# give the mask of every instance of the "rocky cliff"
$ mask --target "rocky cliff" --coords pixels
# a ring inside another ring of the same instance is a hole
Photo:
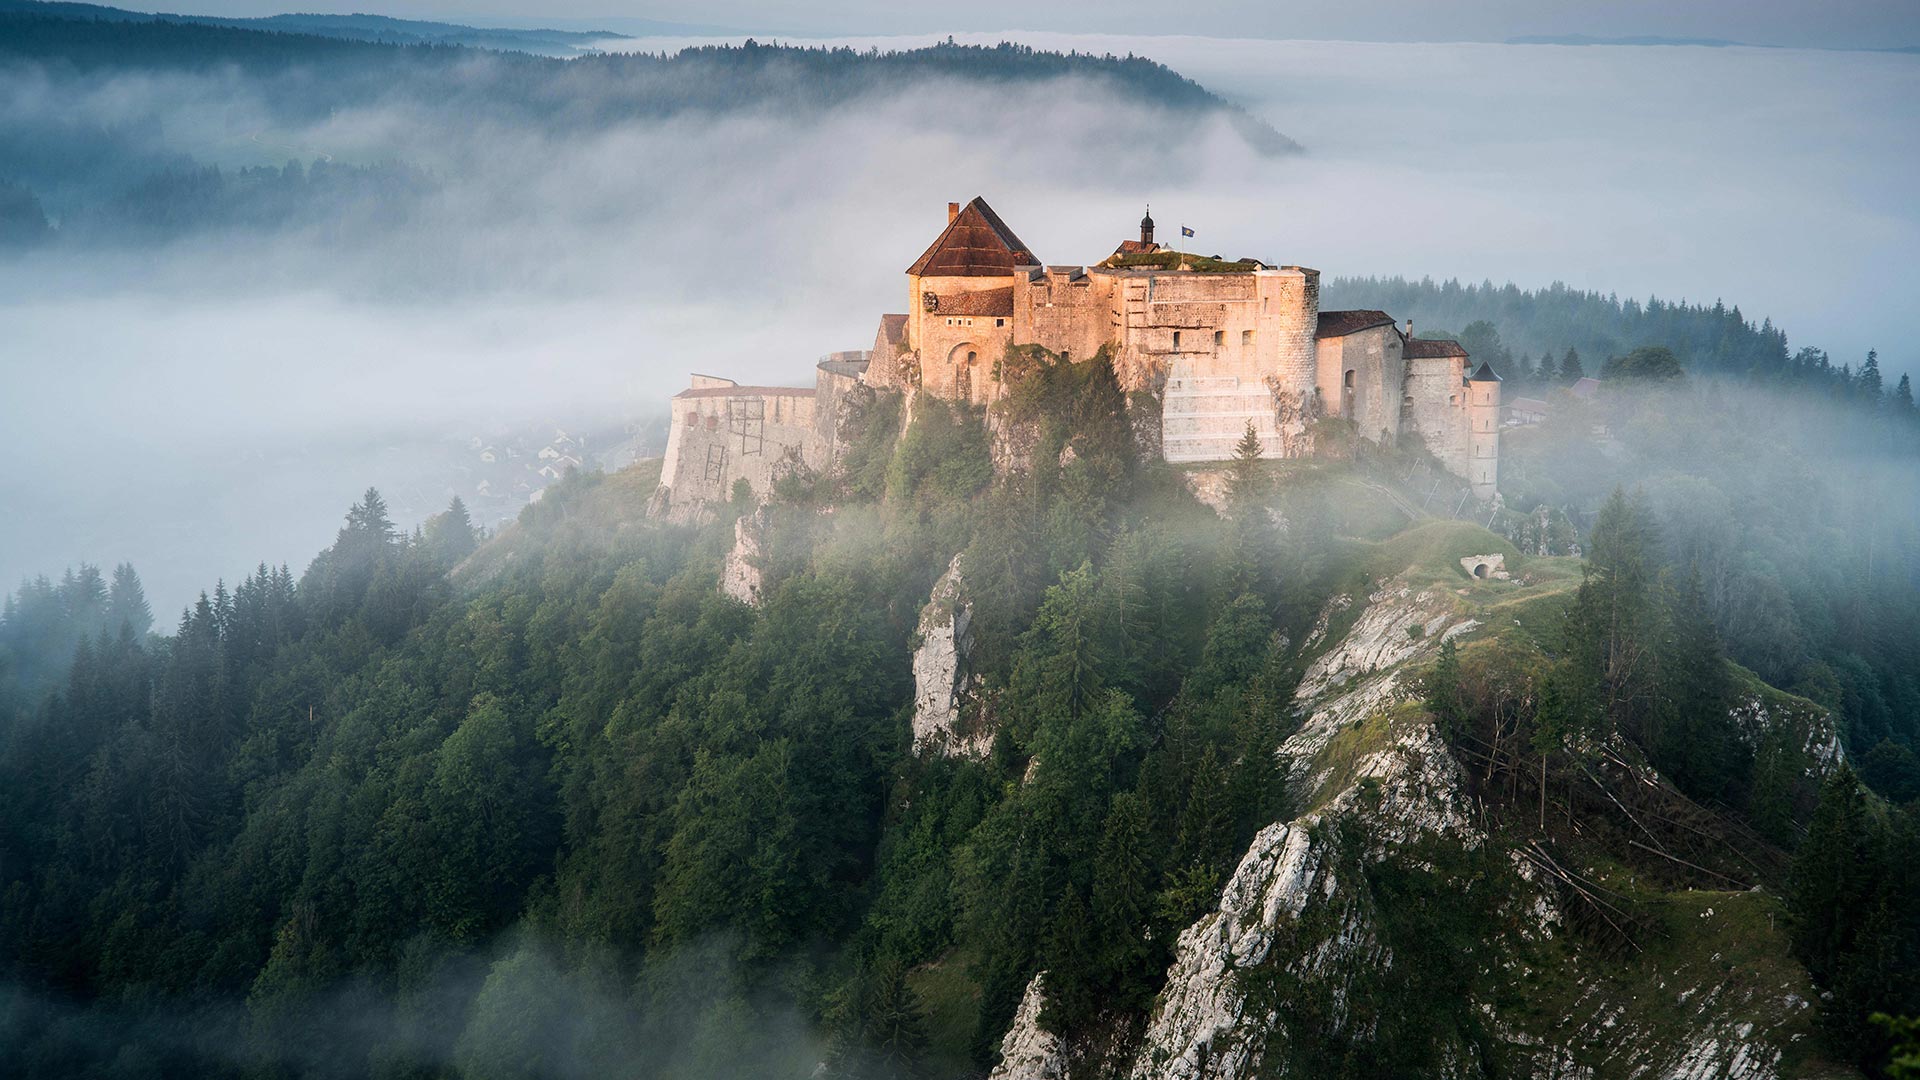
[[[1490,825],[1468,778],[1412,692],[1410,679],[1450,637],[1494,635],[1476,588],[1446,588],[1402,575],[1362,597],[1335,596],[1302,646],[1308,660],[1294,700],[1302,724],[1280,747],[1300,814],[1260,830],[1223,890],[1218,908],[1187,927],[1125,1074],[1138,1080],[1353,1075],[1352,1068],[1389,1068],[1427,1076],[1659,1077],[1744,1080],[1800,1075],[1811,1021],[1806,975],[1788,959],[1774,901],[1758,891],[1683,891],[1640,905],[1622,944],[1567,931],[1593,898],[1610,905],[1637,887],[1620,868],[1562,866],[1538,843]],[[1037,978],[1003,1043],[1002,1080],[1076,1077],[1074,1049],[1038,1027],[1041,982]],[[1833,761],[1832,724],[1777,695],[1755,693],[1729,719],[1754,739],[1787,725],[1817,770]],[[1524,593],[1505,582],[1492,586],[1503,599]],[[1393,1058],[1415,1044],[1428,1056]],[[1419,1016],[1416,1039],[1401,1026]]]

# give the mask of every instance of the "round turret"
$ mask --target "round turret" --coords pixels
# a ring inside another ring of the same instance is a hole
[[[1469,403],[1469,478],[1477,498],[1492,499],[1497,489],[1500,411],[1501,407],[1501,379],[1488,363],[1483,362],[1467,379]]]

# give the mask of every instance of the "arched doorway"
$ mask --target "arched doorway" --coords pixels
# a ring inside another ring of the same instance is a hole
[[[971,342],[965,342],[951,349],[949,360],[953,374],[953,392],[955,400],[972,403],[976,369],[980,361],[980,346]]]
[[[1343,375],[1341,405],[1341,414],[1343,418],[1351,420],[1354,415],[1354,406],[1356,391],[1356,371],[1348,368]]]

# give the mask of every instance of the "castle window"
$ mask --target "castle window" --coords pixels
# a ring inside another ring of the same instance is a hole
[[[1172,344],[1175,349],[1179,348],[1181,344],[1181,331],[1174,331],[1172,335]]]
[[[1241,345],[1244,347],[1253,345],[1255,341],[1255,330],[1248,329],[1241,332]]]
[[[1455,406],[1459,405],[1459,397],[1457,394],[1449,395],[1449,404]]]
[[[967,362],[970,366],[977,362],[977,353],[974,351],[969,351],[966,355]]]
[[[1003,318],[995,318],[995,328],[1004,327],[1007,321]]]
[[[1344,388],[1350,391],[1354,389],[1356,384],[1356,370],[1350,369],[1344,373],[1343,382]]]
[[[1216,347],[1224,345],[1225,335],[1224,331],[1215,331],[1213,335],[1214,343]]]

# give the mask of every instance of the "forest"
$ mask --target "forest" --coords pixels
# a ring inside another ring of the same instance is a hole
[[[1336,278],[1328,284],[1326,306],[1382,309],[1402,313],[1418,322],[1417,335],[1458,338],[1476,360],[1486,360],[1522,393],[1535,393],[1572,384],[1582,377],[1605,377],[1607,361],[1627,358],[1643,347],[1667,350],[1673,361],[1662,373],[1722,373],[1847,402],[1881,406],[1896,419],[1916,416],[1910,376],[1903,373],[1893,386],[1884,385],[1877,353],[1835,365],[1826,351],[1809,345],[1790,352],[1786,334],[1765,317],[1756,325],[1739,308],[1717,301],[1711,306],[1650,298],[1645,301],[1573,289],[1559,282],[1542,289],[1522,289],[1511,282],[1503,286],[1395,278]]]
[[[646,522],[657,466],[571,476],[484,545],[460,505],[405,533],[370,489],[304,571],[264,565],[154,629],[132,567],[25,582],[0,618],[0,1047],[31,1076],[983,1076],[1036,971],[1046,971],[1042,1028],[1087,1046],[1139,1036],[1183,930],[1211,912],[1256,833],[1307,809],[1274,751],[1303,721],[1292,705],[1318,627],[1387,578],[1501,540],[1471,524],[1421,521],[1368,496],[1431,464],[1418,446],[1267,463],[1251,434],[1226,467],[1219,512],[1196,501],[1187,473],[1143,455],[1109,363],[1014,362],[999,422],[1033,431],[1032,468],[1005,469],[979,414],[921,399],[903,431],[898,400],[878,397],[852,421],[839,467],[783,479],[767,503],[763,602],[749,608],[715,587],[748,493],[703,526]],[[1700,371],[1608,380],[1606,392],[1509,441],[1515,505],[1565,508],[1584,558],[1538,557],[1534,579],[1565,582],[1498,627],[1446,641],[1400,713],[1441,733],[1497,838],[1618,873],[1558,945],[1522,946],[1486,897],[1523,887],[1505,862],[1458,844],[1364,874],[1387,937],[1421,974],[1369,982],[1360,1039],[1274,969],[1261,976],[1298,1036],[1269,1054],[1269,1074],[1420,1075],[1467,1047],[1491,1076],[1504,1060],[1467,1001],[1494,991],[1477,949],[1579,949],[1627,973],[1698,888],[1781,917],[1795,961],[1824,993],[1812,1055],[1871,1071],[1895,1051],[1899,1017],[1920,1014],[1919,692],[1920,544],[1911,500],[1873,485],[1913,483],[1913,441],[1886,449],[1861,402],[1805,402],[1765,432],[1751,422],[1772,391]],[[976,703],[992,741],[982,758],[916,752],[910,732],[919,610],[955,554],[967,571]],[[1818,765],[1814,737],[1748,737],[1734,719],[1745,701],[1830,721],[1848,764]],[[1600,777],[1629,757],[1664,779],[1611,787]]]

